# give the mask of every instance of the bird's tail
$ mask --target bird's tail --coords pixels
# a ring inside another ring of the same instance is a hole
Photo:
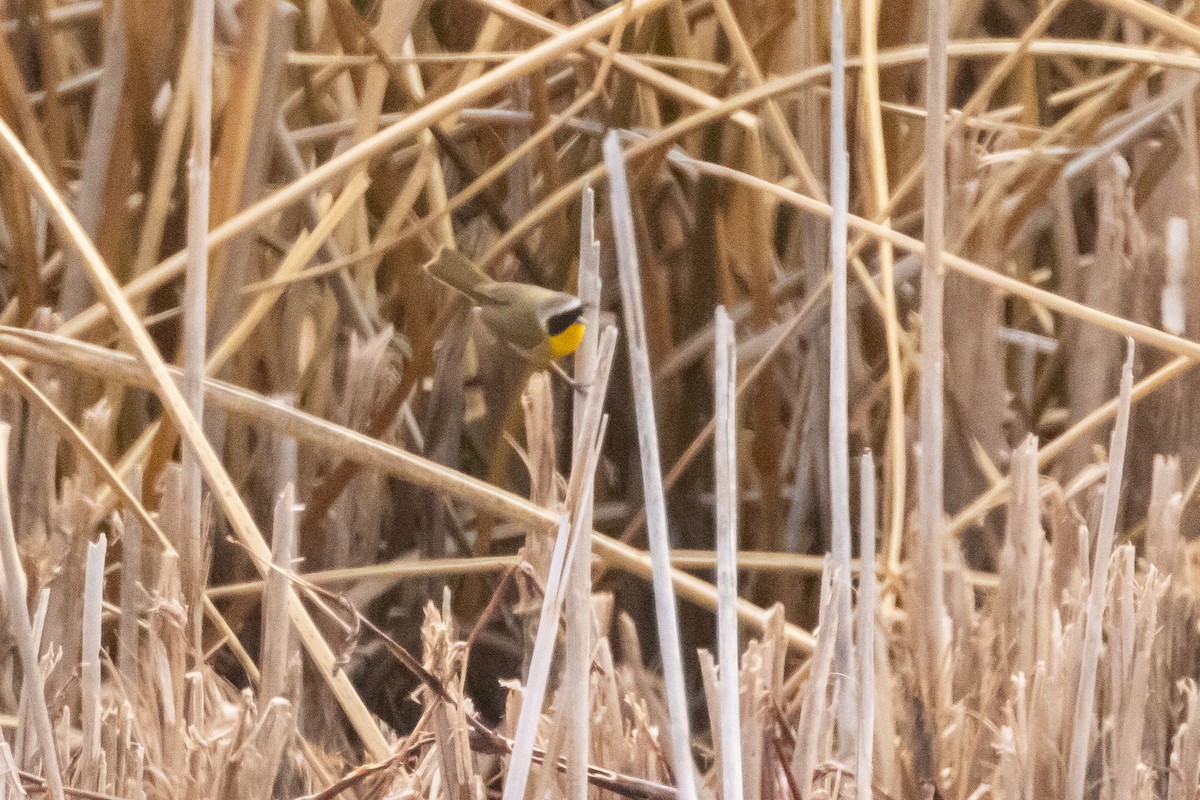
[[[470,297],[474,298],[482,287],[492,283],[492,279],[482,272],[477,265],[456,250],[443,246],[439,250],[435,257],[424,266],[425,270],[437,280]]]

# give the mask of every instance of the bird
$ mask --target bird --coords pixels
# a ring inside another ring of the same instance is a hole
[[[491,333],[522,355],[536,368],[557,367],[556,361],[574,352],[583,340],[585,325],[583,319],[584,307],[579,298],[570,294],[524,283],[494,280],[483,272],[480,267],[457,250],[443,245],[434,257],[424,265],[425,271],[439,282],[455,290],[480,309],[480,319]]]

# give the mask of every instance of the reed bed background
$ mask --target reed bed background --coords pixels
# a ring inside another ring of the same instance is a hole
[[[1200,481],[1200,269],[1199,10],[1144,0],[958,0],[948,3],[741,0],[297,0],[6,2],[0,48],[0,540],[0,798],[599,798],[761,800],[827,798],[1196,798],[1200,793],[1200,554],[1192,540]],[[537,372],[420,267],[442,246],[456,246],[493,275],[579,294],[589,333],[563,372]]]

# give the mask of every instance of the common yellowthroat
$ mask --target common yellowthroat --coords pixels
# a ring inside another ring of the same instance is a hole
[[[462,294],[479,308],[482,321],[494,335],[517,350],[535,365],[546,366],[576,350],[584,337],[583,307],[579,298],[569,294],[519,282],[496,281],[488,276],[473,262],[456,250],[443,246],[424,268],[434,278]]]

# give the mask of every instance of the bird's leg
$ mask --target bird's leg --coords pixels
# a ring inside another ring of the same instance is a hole
[[[588,386],[581,382],[576,381],[570,376],[566,372],[557,362],[550,362],[551,369],[570,385],[575,392],[582,398],[586,398],[588,391]]]

